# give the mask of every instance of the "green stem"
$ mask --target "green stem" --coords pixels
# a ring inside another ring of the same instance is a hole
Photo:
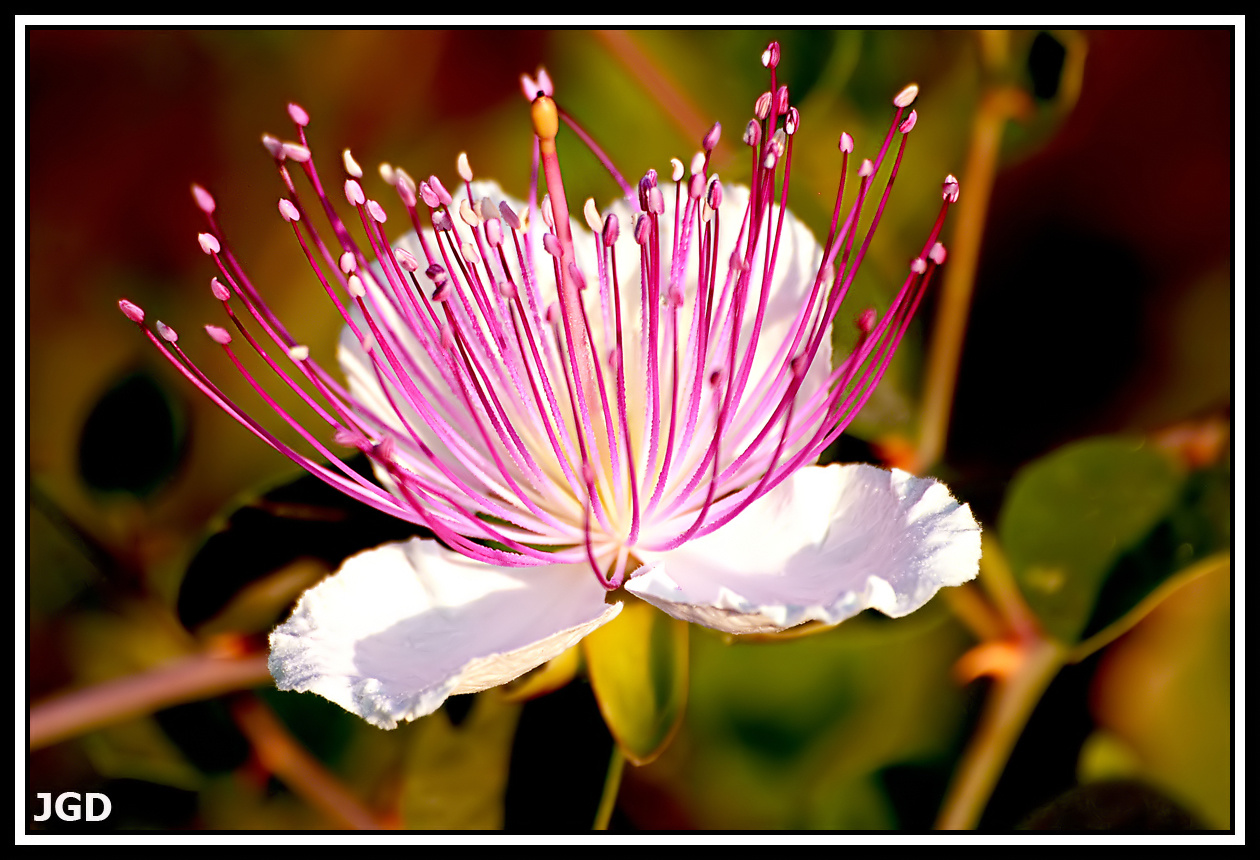
[[[915,456],[918,469],[928,469],[940,460],[944,452],[959,367],[990,198],[998,166],[1002,138],[1007,121],[1028,111],[1028,95],[1017,88],[994,82],[984,89],[973,122],[966,164],[960,176],[960,201],[956,206],[956,221],[927,357],[920,430]],[[1009,36],[1003,31],[981,31],[982,56],[988,75],[996,77],[1008,62]]]
[[[943,453],[971,300],[981,241],[996,165],[1002,130],[1006,120],[1005,112],[996,108],[995,100],[986,96],[974,122],[971,147],[960,185],[962,199],[944,283],[941,290],[928,359],[917,461],[925,469],[936,463]]]
[[[605,784],[593,826],[593,830],[607,830],[613,811],[615,807],[626,759],[619,746],[614,742]]]
[[[297,742],[278,718],[260,699],[250,693],[241,693],[230,704],[230,710],[236,724],[250,741],[258,758],[265,768],[282,781],[297,795],[322,812],[334,826],[362,830],[380,830],[382,825],[367,807],[308,751]]]
[[[987,702],[979,725],[964,754],[949,790],[936,825],[940,830],[959,830],[975,828],[1004,769],[1010,754],[1035,706],[1066,660],[1066,651],[1062,645],[1046,639],[1026,639],[1025,659],[1017,671],[1009,677],[999,680]]]

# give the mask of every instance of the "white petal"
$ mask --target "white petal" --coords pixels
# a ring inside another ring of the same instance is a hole
[[[794,354],[785,352],[791,341],[796,314],[805,306],[822,260],[822,248],[807,225],[788,211],[784,215],[773,275],[767,287],[762,279],[766,250],[764,232],[754,255],[739,337],[739,362],[751,340],[764,290],[766,305],[744,395],[744,407],[725,431],[732,449],[748,443],[761,427],[761,422],[746,423],[742,417],[761,406],[766,394],[759,386],[768,373],[767,385]],[[640,289],[640,252],[632,237],[636,217],[623,200],[611,208],[620,218],[622,236],[617,245],[617,268],[622,290],[627,366],[647,368],[640,354],[639,333],[643,325]],[[751,194],[746,186],[724,184],[717,257],[717,285],[713,301],[719,301]],[[684,341],[690,337],[694,312],[704,297],[700,292],[697,268],[698,236],[693,226],[684,273],[684,304],[679,313],[679,330]],[[830,337],[824,337],[799,389],[797,402],[804,402],[823,387],[832,369]],[[662,254],[662,294],[666,290],[671,265],[668,250],[674,247],[674,196],[672,189],[665,196],[665,211],[659,219]],[[643,372],[628,378],[631,407],[643,405]],[[710,371],[727,362],[727,347],[710,344]],[[688,403],[693,375],[684,378],[679,402]],[[712,436],[712,429],[695,437],[702,454]],[[772,226],[777,226],[780,209],[777,205],[767,215]],[[706,405],[700,409],[702,426],[709,418],[712,410]],[[804,337],[794,353],[804,352]],[[732,431],[730,427],[743,428],[742,434]]]
[[[403,421],[465,485],[478,486],[481,482],[456,454],[438,432],[410,405],[405,392],[391,391],[393,402],[385,395],[371,360],[350,327],[342,328],[338,348],[338,360],[346,377],[351,394],[394,431],[395,440],[401,452],[409,455],[408,464],[443,485],[450,486],[444,477],[428,466],[429,459],[418,452]],[[368,303],[379,327],[392,333],[397,340],[393,347],[407,356],[406,363],[413,364],[436,388],[462,407],[462,403],[444,379],[444,371],[434,360],[434,353],[441,355],[435,338],[422,343],[400,312],[398,302],[377,261],[360,273],[369,298]],[[416,277],[427,294],[435,288],[425,274],[427,259],[415,233],[411,232],[395,244],[413,254],[421,267]],[[474,200],[486,195],[495,200],[509,199],[512,206],[519,206],[517,202],[505,197],[497,183],[473,183]],[[461,439],[473,451],[485,454],[485,441],[476,434],[468,434]],[[356,303],[348,306],[352,318],[364,334],[372,333]],[[392,490],[393,482],[385,470],[374,464],[374,470],[381,483]],[[425,229],[425,236],[431,250],[440,248],[432,229]],[[389,366],[379,346],[377,358],[382,366]],[[470,233],[460,220],[460,236],[466,238]],[[462,186],[455,199],[465,197]],[[474,339],[471,349],[480,343]]]
[[[384,729],[433,712],[451,694],[474,692],[502,684],[555,657],[619,613],[621,604],[604,604],[605,592],[586,566],[564,565],[518,568],[497,567],[466,559],[432,541],[418,539],[388,544],[349,558],[338,572],[304,594],[291,617],[271,634],[270,669],[279,689],[315,692]]]
[[[407,393],[391,389],[392,401],[385,395],[373,363],[348,325],[340,333],[338,357],[352,396],[391,429],[403,462],[428,479],[456,493],[461,492],[414,446],[412,431],[461,483],[476,490],[484,489],[486,495],[509,496],[513,493],[494,470],[479,473],[468,466],[468,460],[490,461],[485,439],[476,433],[439,432],[408,403]],[[461,414],[467,409],[457,387],[448,382],[446,365],[436,339],[420,340],[398,309],[398,302],[377,262],[360,272],[377,325],[396,336],[395,351],[405,354],[404,365],[414,365],[453,406],[454,411]],[[498,367],[504,362],[495,345],[498,336],[480,312],[472,321],[464,311],[460,293],[474,308],[477,304],[458,270],[447,273],[452,291],[450,302],[462,330],[465,348],[475,354],[484,367]],[[583,293],[589,316],[597,322],[600,311],[594,239],[581,221],[569,218],[577,262],[592,285]],[[498,390],[499,400],[520,434],[543,438],[533,399],[523,395],[530,389],[521,370],[521,391]],[[551,262],[542,245],[541,217],[528,243],[537,272],[533,275],[540,313],[558,297]],[[528,205],[509,196],[493,181],[472,182],[470,203],[488,197],[497,204],[505,200],[520,217],[526,214]],[[416,233],[410,232],[395,244],[413,254],[422,267],[416,276],[423,290],[430,295],[435,287],[425,274],[427,259]],[[523,291],[525,279],[519,268],[512,240],[507,241],[508,275]],[[364,334],[371,333],[356,303],[349,306],[351,316]],[[500,311],[504,328],[498,332],[513,346],[516,340],[503,307]],[[374,463],[376,478],[393,493],[394,483],[386,470]],[[465,242],[472,236],[466,224],[456,216],[458,236]],[[424,229],[426,242],[435,251],[441,247],[432,229]],[[485,426],[492,424],[474,395],[473,406]],[[504,301],[491,286],[488,290],[492,303]],[[388,366],[383,349],[377,348],[378,364]],[[453,195],[457,202],[468,197],[462,186]],[[515,471],[517,481],[526,480],[521,470]],[[436,410],[444,421],[447,417],[440,409]],[[419,384],[421,391],[428,392],[427,385]]]
[[[967,506],[957,503],[943,484],[897,470],[887,471],[864,465],[802,468],[721,529],[647,562],[625,588],[675,617],[732,633],[772,632],[813,620],[833,625],[870,607],[897,618],[924,605],[943,586],[957,585],[976,577],[980,552],[980,530]]]

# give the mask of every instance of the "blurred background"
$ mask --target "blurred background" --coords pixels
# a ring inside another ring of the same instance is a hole
[[[519,198],[529,187],[531,129],[518,75],[546,65],[560,104],[586,127],[629,179],[690,157],[714,119],[725,129],[714,165],[725,182],[748,181],[741,132],[768,80],[758,58],[771,38],[783,45],[779,76],[803,116],[794,151],[790,207],[820,233],[826,230],[839,173],[838,134],[853,133],[859,156],[872,155],[892,116],[890,98],[911,80],[920,84],[919,117],[885,218],[841,324],[888,300],[933,222],[942,178],[952,171],[989,205],[970,211],[982,239],[947,442],[920,467],[945,479],[991,533],[1006,538],[1004,508],[1020,470],[1064,446],[1100,435],[1134,440],[1173,463],[1180,501],[1150,522],[1192,522],[1195,538],[1143,525],[1133,537],[1159,582],[1230,547],[1235,33],[1225,29],[979,34],[968,31],[213,31],[28,29],[26,33],[28,701],[36,702],[205,653],[255,656],[296,595],[355,551],[408,532],[298,481],[300,473],[195,392],[116,309],[125,296],[184,334],[181,345],[224,389],[258,415],[262,407],[199,327],[223,317],[207,286],[214,269],[195,241],[205,224],[188,191],[195,180],[216,195],[217,216],[256,285],[317,359],[331,362],[339,318],[308,271],[274,205],[283,188],[258,136],[294,137],[284,106],[295,100],[313,117],[306,133],[328,184],[336,185],[345,146],[364,165],[369,196],[390,199],[374,168],[382,160],[453,185],[457,153]],[[583,830],[599,798],[610,742],[585,681],[511,709],[488,694],[456,699],[434,716],[386,734],[316,698],[259,688],[169,707],[39,746],[28,758],[28,792],[105,791],[115,811],[98,829],[307,829],[360,825]],[[676,741],[654,764],[626,770],[614,828],[931,828],[992,687],[956,668],[977,638],[962,609],[943,599],[897,623],[865,615],[823,634],[775,644],[729,644],[699,629],[691,635],[691,697]],[[1227,562],[1174,588],[1120,638],[1065,669],[1047,687],[979,825],[1014,828],[1091,785],[1119,793],[1120,829],[1185,827],[1232,827],[1232,585]],[[835,457],[905,464],[920,427],[937,302],[929,297],[888,378]],[[570,198],[612,203],[618,188],[570,136],[560,140]],[[49,820],[31,828],[79,833],[90,825]],[[977,140],[996,129],[991,158],[976,160]],[[966,170],[990,171],[991,195]],[[301,774],[329,780],[313,797]],[[943,234],[952,250],[959,218]]]

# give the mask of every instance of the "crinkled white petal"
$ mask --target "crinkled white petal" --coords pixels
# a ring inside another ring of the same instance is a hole
[[[800,469],[722,528],[663,555],[643,559],[645,564],[625,588],[673,616],[730,633],[776,632],[811,620],[833,625],[871,607],[896,618],[920,608],[943,586],[958,585],[977,576],[981,534],[968,506],[954,501],[946,486],[934,480],[860,464]]]
[[[270,670],[280,690],[313,691],[384,729],[433,712],[451,694],[474,692],[504,683],[555,657],[618,614],[622,604],[605,604],[605,592],[585,566],[559,565],[517,568],[496,567],[464,558],[431,541],[417,539],[384,545],[348,559],[339,571],[305,593],[291,617],[271,634]]]

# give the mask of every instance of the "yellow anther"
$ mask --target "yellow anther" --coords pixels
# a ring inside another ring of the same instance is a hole
[[[557,107],[550,97],[544,95],[538,97],[533,101],[531,109],[531,116],[536,135],[543,141],[553,141],[558,132],[559,123]]]

